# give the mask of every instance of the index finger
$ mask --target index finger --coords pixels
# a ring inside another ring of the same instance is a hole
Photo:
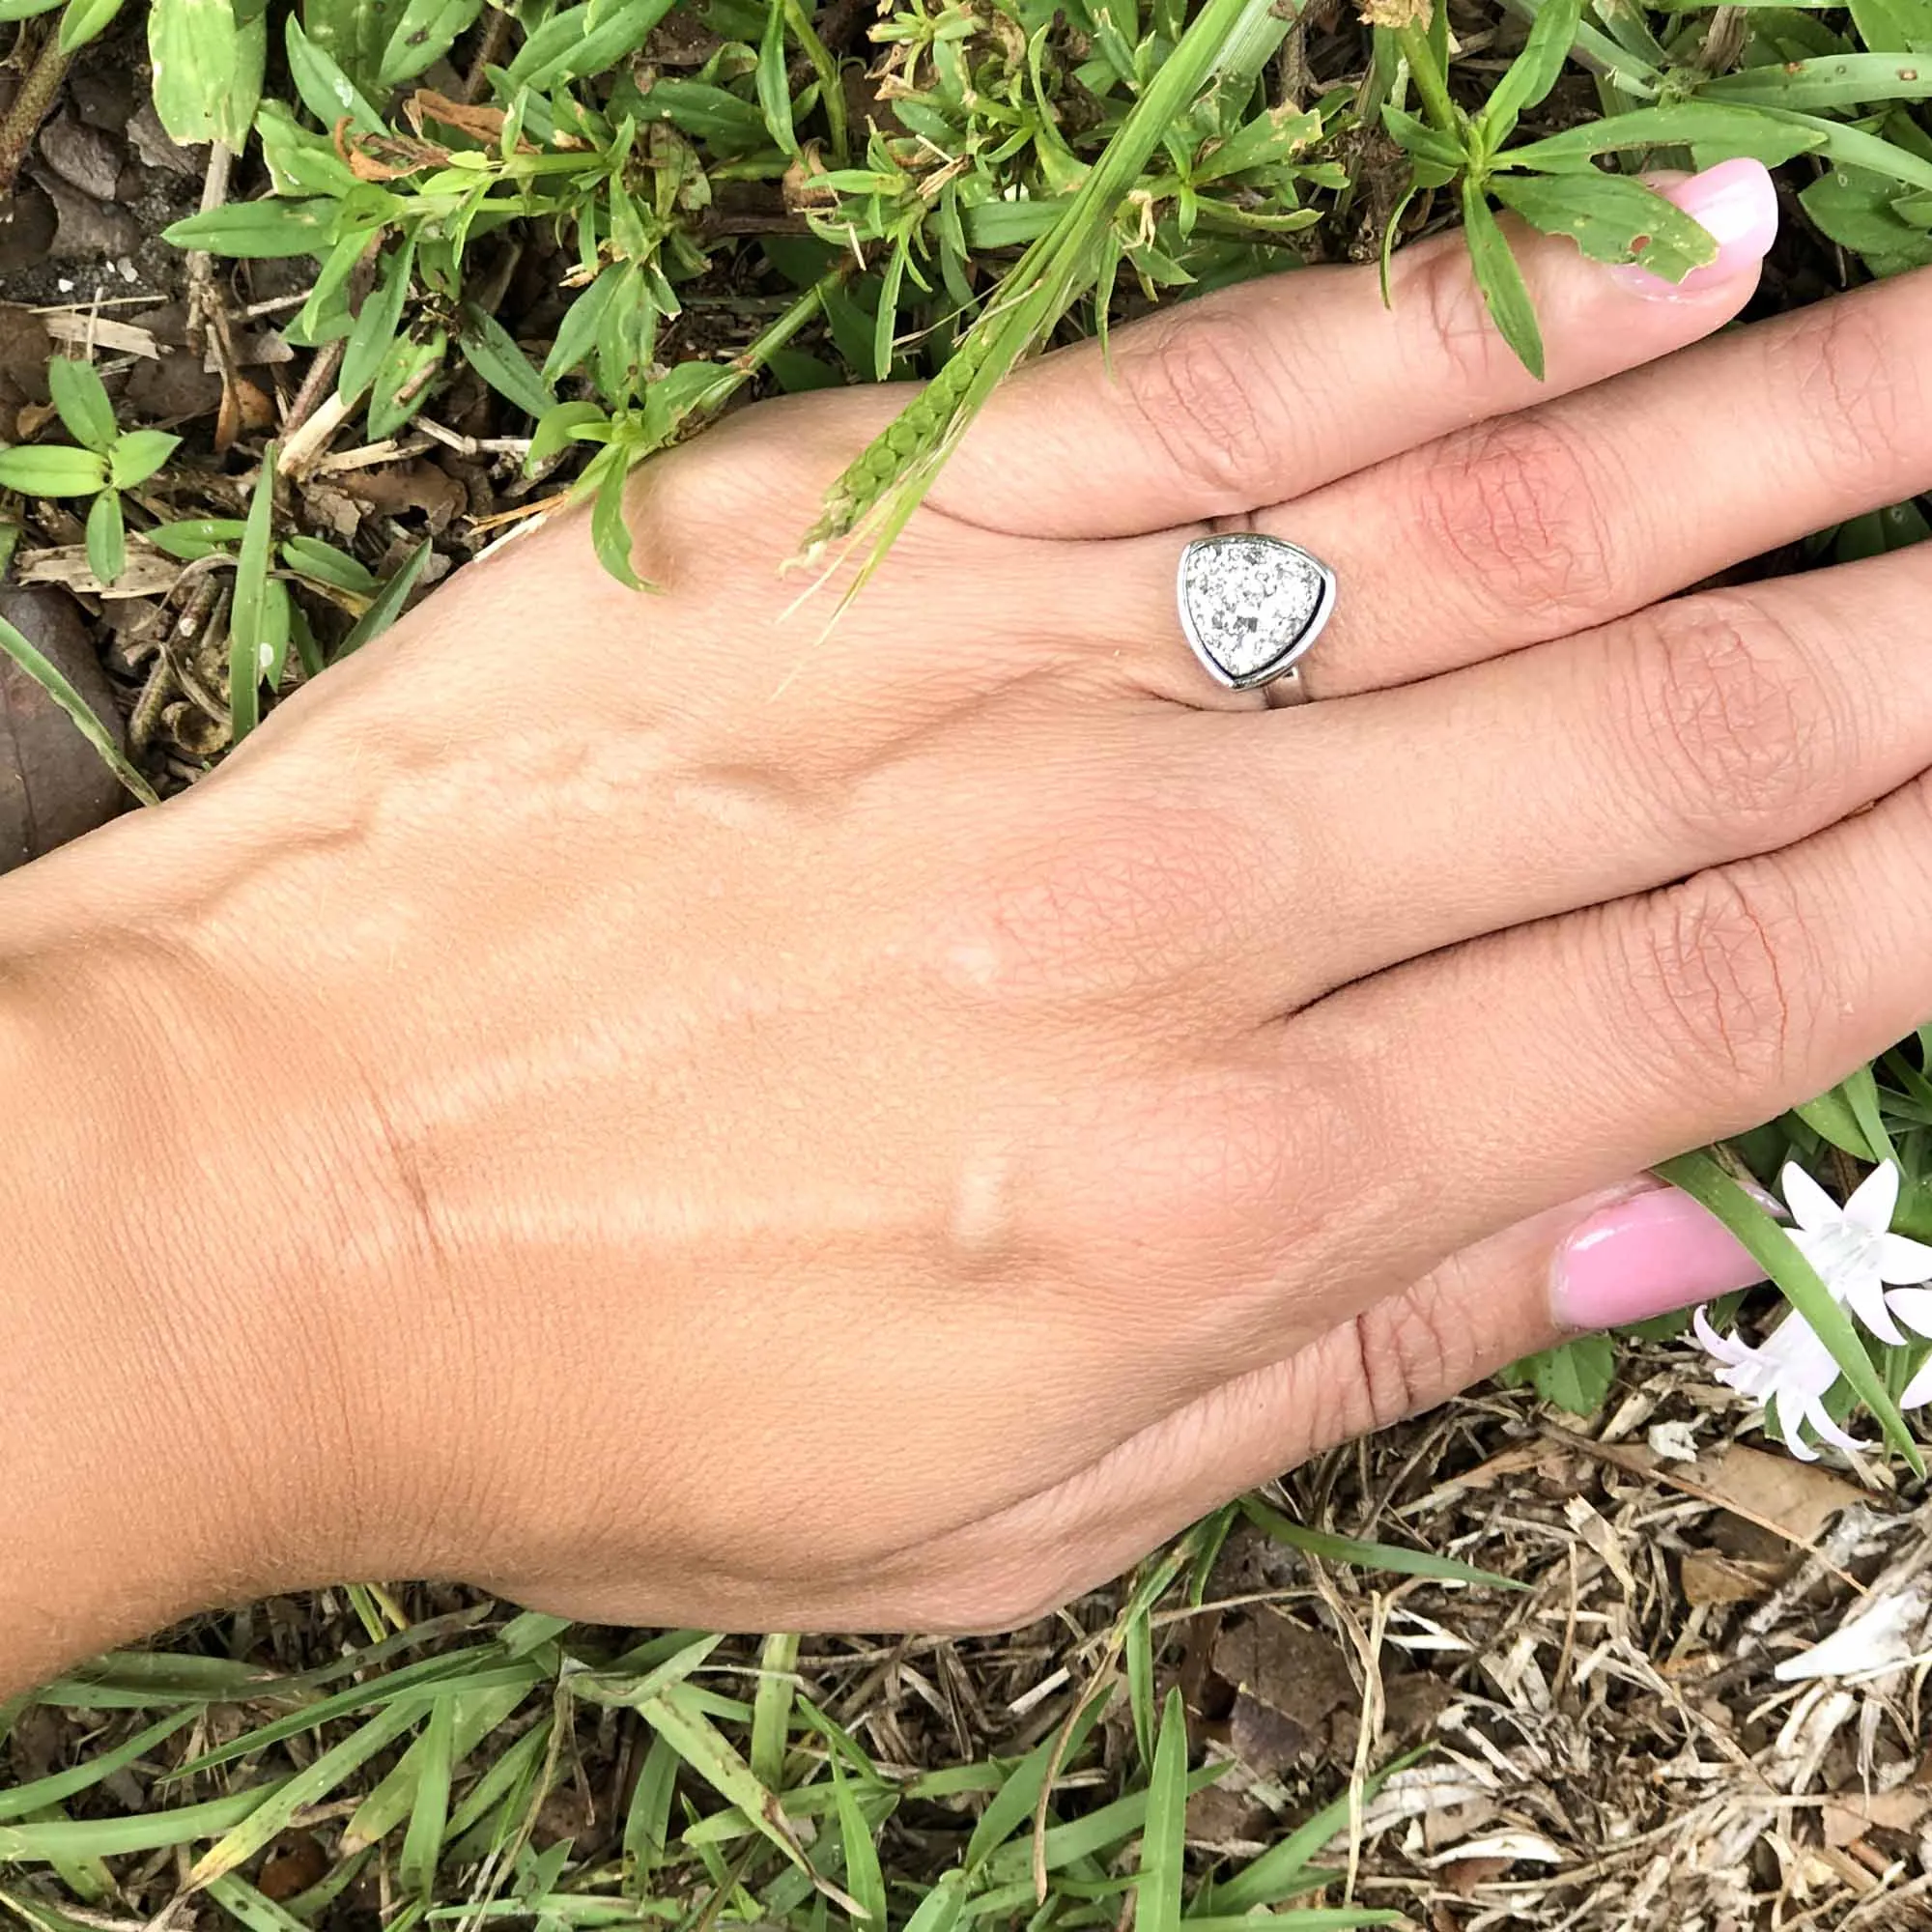
[[[1573,243],[1505,222],[1545,334],[1548,376],[1539,383],[1500,338],[1470,272],[1461,235],[1443,235],[1396,256],[1386,308],[1375,266],[1307,269],[1247,281],[1114,331],[1106,352],[1094,341],[1040,358],[997,392],[933,488],[933,506],[965,521],[1037,537],[1088,538],[1133,535],[1280,502],[1455,429],[1586,384],[1686,346],[1727,322],[1748,300],[1777,224],[1776,191],[1762,164],[1738,158],[1662,189],[1719,242],[1719,260],[1678,284],[1584,260]]]

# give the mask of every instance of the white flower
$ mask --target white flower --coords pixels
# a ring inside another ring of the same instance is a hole
[[[1840,1208],[1810,1175],[1794,1162],[1786,1164],[1779,1181],[1796,1223],[1791,1237],[1836,1300],[1849,1305],[1864,1325],[1886,1342],[1898,1347],[1907,1341],[1892,1318],[1896,1315],[1932,1335],[1932,1293],[1921,1297],[1926,1306],[1900,1307],[1906,1296],[1887,1297],[1887,1285],[1917,1284],[1932,1279],[1932,1247],[1889,1232],[1901,1186],[1899,1169],[1889,1160],[1875,1168]]]
[[[1700,1344],[1723,1366],[1716,1370],[1717,1379],[1766,1406],[1790,1452],[1802,1460],[1815,1461],[1818,1454],[1799,1432],[1806,1424],[1815,1435],[1841,1447],[1858,1451],[1862,1445],[1833,1421],[1822,1400],[1839,1378],[1839,1367],[1821,1338],[1794,1308],[1763,1343],[1754,1348],[1744,1344],[1736,1334],[1720,1338],[1698,1308],[1692,1322]]]

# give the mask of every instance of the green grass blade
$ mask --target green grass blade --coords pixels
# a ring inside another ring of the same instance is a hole
[[[371,601],[366,611],[337,647],[333,661],[339,661],[372,641],[389,628],[400,614],[428,559],[431,547],[426,539],[405,560]]]
[[[186,1877],[185,1889],[195,1890],[244,1863],[285,1829],[298,1810],[327,1799],[363,1764],[423,1720],[424,1705],[419,1699],[407,1699],[392,1703],[279,1787],[270,1797],[258,1804],[195,1863]]]
[[[1315,1858],[1331,1839],[1349,1827],[1354,1795],[1346,1791],[1285,1838],[1263,1853],[1238,1873],[1214,1883],[1201,1901],[1204,1918],[1221,1919],[1265,1908],[1312,1888],[1310,1873]],[[1400,1757],[1364,1779],[1357,1802],[1365,1804],[1393,1776],[1427,1754],[1428,1746]]]
[[[457,1697],[453,1694],[437,1700],[423,1737],[412,1748],[422,1752],[417,1771],[415,1799],[398,1863],[397,1876],[403,1889],[427,1902],[432,1902],[437,1867],[447,1824],[454,1750]]]
[[[754,1696],[750,1764],[755,1777],[770,1790],[782,1790],[784,1760],[788,1740],[800,1639],[797,1634],[773,1634],[766,1637],[761,1654],[761,1675]]]
[[[261,1784],[204,1804],[128,1817],[0,1826],[0,1862],[43,1862],[56,1858],[107,1858],[178,1847],[236,1827],[271,1802],[285,1787],[284,1780]]]
[[[697,1706],[688,1685],[680,1681],[640,1699],[635,1706],[641,1718],[659,1734],[697,1776],[743,1811],[760,1833],[795,1865],[808,1868],[794,1832],[776,1796],[754,1777],[750,1766]]]
[[[860,1908],[871,1932],[885,1932],[887,1921],[886,1889],[874,1837],[874,1830],[862,1811],[851,1782],[836,1755],[830,1762],[843,1854],[845,1886]]]
[[[1310,1528],[1297,1523],[1261,1498],[1243,1497],[1240,1508],[1249,1520],[1278,1540],[1305,1552],[1326,1560],[1443,1581],[1468,1583],[1514,1590],[1527,1587],[1518,1580],[1452,1559],[1397,1546],[1366,1542]]]
[[[1138,1874],[1135,1923],[1138,1932],[1179,1932],[1185,1858],[1185,1815],[1187,1796],[1187,1741],[1184,1703],[1178,1686],[1169,1691],[1162,1714],[1148,1790],[1148,1807]]]
[[[127,758],[104,724],[62,672],[11,622],[0,616],[0,646],[71,721],[119,781],[142,805],[155,806],[160,801],[148,782]]]
[[[238,1875],[232,1873],[213,1880],[208,1888],[209,1896],[249,1932],[309,1932],[299,1919]]]
[[[67,1770],[0,1791],[0,1824],[25,1817],[47,1806],[62,1804],[73,1796],[91,1788],[128,1766],[194,1719],[198,1713],[192,1709],[172,1714],[147,1726],[112,1749],[90,1755],[81,1763]]]

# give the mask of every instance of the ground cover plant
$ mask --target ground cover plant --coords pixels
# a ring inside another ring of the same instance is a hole
[[[143,806],[193,781],[286,694],[382,632],[412,597],[527,518],[584,497],[606,567],[635,582],[619,497],[626,471],[751,396],[846,382],[923,382],[797,539],[803,557],[880,554],[992,387],[1026,354],[1241,278],[1320,260],[1374,261],[1421,232],[1460,224],[1499,332],[1532,369],[1542,344],[1496,212],[1672,277],[1711,258],[1710,238],[1642,184],[1642,171],[1752,155],[1777,167],[1789,216],[1760,306],[1782,306],[1932,261],[1932,0],[1814,6],[1378,0],[1367,10],[1279,0],[0,0],[0,648],[50,703],[37,785],[85,790],[102,762]],[[1576,1343],[1513,1378],[1593,1420],[1584,1435],[1499,1390],[1328,1458],[1040,1630],[980,1644],[717,1639],[573,1629],[446,1591],[358,1586],[215,1617],[0,1711],[0,1907],[39,1932],[236,1922],[253,1932],[367,1923],[867,1927],[1296,1925],[1690,1922],[1918,1923],[1918,1719],[1895,1673],[1925,1640],[1925,1526],[1893,1497],[1916,1450],[1932,1311],[1873,1242],[1932,1236],[1932,1039],[1923,1034],[1777,1123],[1669,1168],[1758,1251],[1784,1294],[1713,1312],[1710,1361],[1644,1340]],[[1862,1693],[1790,1669],[1862,1594],[1891,1618]],[[1802,1454],[1824,1439],[1855,1475],[1767,1476],[1717,1370]],[[1828,533],[1766,570],[1922,540],[1921,509],[1906,503]],[[1890,1445],[1848,1438],[1861,1404]]]

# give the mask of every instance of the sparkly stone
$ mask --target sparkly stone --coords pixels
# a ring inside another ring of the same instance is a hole
[[[1247,685],[1273,668],[1285,668],[1324,613],[1329,582],[1318,561],[1294,546],[1263,536],[1234,535],[1195,541],[1183,554],[1179,590],[1183,622],[1197,650],[1233,685]]]

